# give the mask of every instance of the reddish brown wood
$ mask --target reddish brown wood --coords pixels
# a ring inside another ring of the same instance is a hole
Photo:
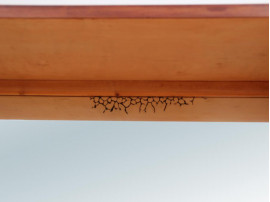
[[[269,17],[269,4],[255,4],[253,5],[188,5],[150,6],[0,6],[0,18],[189,18],[206,17],[204,18],[213,17]]]
[[[177,81],[67,81],[69,80],[63,81],[27,80],[0,80],[0,95],[43,96],[183,96],[190,97],[188,96],[203,97],[268,97],[269,93],[268,82],[212,82],[214,81],[206,82],[201,82],[191,81],[187,82]]]
[[[12,119],[35,120],[72,120],[117,121],[174,121],[225,122],[269,122],[269,98],[263,98],[196,98],[193,105],[191,104],[180,107],[179,105],[169,104],[164,112],[164,105],[155,105],[156,112],[154,112],[150,105],[146,113],[142,109],[139,113],[139,106],[134,106],[128,109],[128,115],[122,110],[102,113],[104,109],[100,106],[93,108],[93,104],[88,97],[58,97],[24,96],[0,96],[0,119]]]

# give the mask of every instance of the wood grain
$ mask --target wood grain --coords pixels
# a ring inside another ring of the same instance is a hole
[[[166,111],[163,111],[163,107],[157,108],[155,113],[150,110],[145,113],[143,112],[140,113],[135,105],[126,115],[123,111],[108,112],[104,113],[102,108],[93,108],[88,97],[54,97],[20,96],[0,96],[0,119],[13,119],[36,120],[98,120],[129,121],[197,121],[220,122],[264,122],[269,121],[269,107],[268,105],[269,99],[265,98],[206,98],[208,99],[199,98],[195,99],[194,103],[195,104],[181,107],[174,105],[169,106]]]
[[[269,18],[195,18],[193,19],[81,19],[0,19],[0,79],[59,80],[171,80],[194,81],[267,81],[269,73]]]
[[[259,4],[257,5],[199,5],[179,6],[175,5],[167,6],[0,6],[0,18],[193,18],[230,17],[269,17],[268,3],[263,5]]]
[[[268,97],[269,93],[268,82],[195,82],[167,81],[45,81],[9,80],[0,80],[0,95],[22,95],[27,96],[31,95],[42,96],[184,96],[207,97]]]

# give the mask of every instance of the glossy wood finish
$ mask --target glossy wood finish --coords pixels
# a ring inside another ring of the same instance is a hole
[[[190,18],[221,17],[268,17],[269,13],[269,6],[265,4],[259,4],[257,5],[199,5],[179,6],[175,5],[165,6],[0,6],[0,18]]]
[[[180,107],[176,105],[168,106],[167,110],[163,112],[163,107],[161,106],[157,108],[155,113],[149,108],[146,113],[138,111],[138,107],[135,106],[129,110],[128,114],[122,111],[107,112],[103,113],[103,108],[93,108],[88,97],[54,97],[20,96],[0,96],[0,119],[16,119],[39,120],[98,120],[129,121],[208,121],[217,122],[226,121],[233,122],[237,121],[244,122],[264,122],[268,121],[269,113],[269,106],[268,105],[269,99],[265,98],[206,98],[208,99],[199,98],[195,99],[194,104]]]
[[[162,81],[38,81],[16,80],[0,80],[0,95],[15,95],[58,96],[179,96],[212,97],[268,97],[269,95],[268,82],[200,82]]]
[[[269,41],[269,18],[197,18],[195,19],[84,19],[79,20],[71,19],[0,19],[0,79],[52,80],[170,80],[193,81],[268,81],[269,51],[268,45]]]

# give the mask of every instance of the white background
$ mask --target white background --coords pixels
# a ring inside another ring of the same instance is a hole
[[[182,202],[268,202],[268,123],[199,123],[171,122],[113,122],[61,121],[0,121],[0,202]]]

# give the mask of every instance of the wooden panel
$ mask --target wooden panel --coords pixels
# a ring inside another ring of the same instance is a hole
[[[0,17],[5,18],[157,18],[196,17],[267,17],[269,14],[268,4],[262,5],[198,5],[178,6],[174,5],[170,6],[0,6]]]
[[[138,108],[135,106],[129,110],[129,114],[125,114],[123,111],[103,112],[103,108],[93,108],[88,97],[48,97],[14,96],[0,96],[0,119],[17,119],[50,120],[99,120],[144,121],[212,121],[216,122],[221,121],[268,121],[268,105],[269,99],[265,98],[209,98],[205,99],[199,98],[195,99],[194,104],[180,107],[175,105],[168,106],[166,111],[163,111],[163,107],[158,108],[155,113],[150,109],[145,112],[138,112]]]
[[[269,97],[269,82],[190,82],[168,81],[37,81],[15,80],[0,80],[0,95],[31,95],[54,96],[179,96],[214,97]]]
[[[0,19],[0,79],[24,79],[57,80],[177,80],[188,81],[192,80],[199,81],[268,81],[268,58],[269,54],[268,45],[268,18],[195,18],[193,19],[67,19]]]

